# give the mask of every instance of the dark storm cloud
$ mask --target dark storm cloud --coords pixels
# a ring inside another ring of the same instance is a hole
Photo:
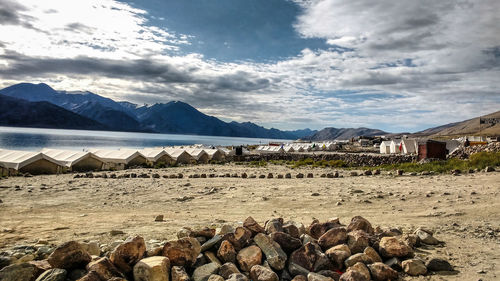
[[[34,17],[23,14],[22,12],[27,11],[26,7],[15,2],[7,0],[2,0],[0,3],[0,25],[20,25],[27,28],[38,30],[31,24],[35,19]]]
[[[247,92],[265,88],[270,86],[270,80],[260,78],[243,71],[227,74],[221,74],[215,77],[197,73],[198,68],[190,66],[183,69],[168,63],[159,63],[152,59],[124,60],[115,60],[84,57],[82,56],[71,59],[61,58],[34,58],[22,55],[12,51],[6,51],[0,58],[10,61],[8,65],[0,67],[0,74],[5,77],[13,79],[22,75],[43,77],[53,75],[97,75],[112,78],[124,78],[137,80],[143,82],[188,84],[193,84],[203,89],[213,91],[224,91]]]

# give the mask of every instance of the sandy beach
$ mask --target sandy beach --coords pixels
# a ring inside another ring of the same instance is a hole
[[[26,177],[12,177],[0,181],[0,216],[1,220],[0,247],[5,248],[21,244],[34,244],[40,239],[56,244],[71,240],[83,241],[98,240],[103,244],[135,234],[141,234],[147,241],[151,239],[164,240],[174,239],[177,231],[184,226],[220,226],[226,223],[241,222],[250,215],[262,224],[268,219],[276,217],[302,222],[307,225],[315,219],[322,221],[332,217],[339,217],[342,223],[347,224],[353,216],[360,215],[368,219],[374,226],[389,227],[398,227],[405,231],[410,231],[422,226],[435,231],[434,236],[445,243],[445,247],[429,247],[418,253],[423,259],[436,256],[446,258],[460,272],[456,275],[419,277],[414,280],[498,280],[500,276],[500,172],[465,174],[461,175],[399,176],[388,175],[386,171],[377,176],[349,176],[350,171],[340,170],[341,178],[321,178],[320,174],[333,172],[335,170],[315,168],[291,169],[284,166],[272,165],[261,168],[229,164],[225,165],[206,165],[161,169],[144,169],[94,173],[95,175],[132,173],[152,175],[157,173],[161,178],[74,178],[75,174]],[[189,178],[188,175],[203,174],[254,174],[258,178]],[[297,173],[313,173],[315,178],[295,178]],[[162,176],[180,173],[185,176],[181,179],[169,179]],[[277,174],[292,173],[292,179],[278,179]],[[164,222],[154,222],[155,215],[164,215]],[[109,233],[114,229],[125,233],[113,236]],[[274,178],[267,178],[268,173],[273,173]],[[259,179],[258,175],[266,175],[265,179]]]

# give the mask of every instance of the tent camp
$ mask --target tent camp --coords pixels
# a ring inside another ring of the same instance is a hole
[[[285,145],[283,148],[285,152],[290,153],[295,152],[295,151],[292,145]]]
[[[380,145],[380,153],[383,154],[390,154],[391,152],[390,148],[391,146],[391,141],[382,141]]]
[[[417,153],[418,145],[417,140],[413,139],[404,139],[400,142],[402,142],[402,153],[405,154],[415,154]]]
[[[140,166],[148,163],[146,157],[136,150],[128,149],[113,150],[99,149],[90,149],[89,151],[104,161],[103,169],[111,169],[109,168],[118,169],[123,169],[134,166]]]
[[[390,146],[390,153],[393,154],[398,154],[402,153],[401,140],[392,140]]]
[[[203,149],[195,148],[193,149],[188,149],[185,151],[195,159],[197,163],[208,163],[210,159],[210,157]]]
[[[138,151],[145,157],[146,157],[147,161],[152,164],[162,164],[171,165],[175,163],[175,159],[174,159],[162,148],[145,148],[145,149]]]
[[[64,164],[54,159],[39,152],[34,152],[11,150],[0,150],[0,173],[4,175],[12,175],[18,173],[16,172],[29,173],[34,175],[43,174],[55,174],[63,172],[65,168]]]
[[[165,150],[174,160],[175,158],[176,164],[191,164],[196,163],[196,159],[193,157],[183,149],[181,148],[166,148]]]
[[[98,171],[102,169],[104,161],[95,155],[89,152],[67,150],[51,149],[42,149],[41,153],[64,164],[69,170],[82,172],[85,171]]]

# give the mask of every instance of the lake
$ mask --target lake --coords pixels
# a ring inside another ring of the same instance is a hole
[[[126,148],[132,148],[137,149],[149,147],[200,144],[206,145],[225,146],[236,145],[257,144],[281,141],[285,142],[291,140],[283,140],[256,138],[247,138],[216,136],[184,135],[178,134],[161,134],[145,133],[83,130],[50,129],[34,128],[6,127],[0,126],[0,149],[10,149],[36,151],[45,148],[51,148],[77,150],[92,148],[105,148],[109,149]]]

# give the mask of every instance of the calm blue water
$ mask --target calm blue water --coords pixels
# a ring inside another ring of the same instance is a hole
[[[98,131],[78,130],[50,129],[8,127],[0,127],[0,148],[21,150],[36,151],[42,148],[55,148],[62,149],[79,150],[91,148],[106,148],[110,149],[123,148],[137,148],[180,145],[200,144],[209,145],[238,145],[266,143],[286,140],[227,137],[188,135],[140,133],[124,132]]]

